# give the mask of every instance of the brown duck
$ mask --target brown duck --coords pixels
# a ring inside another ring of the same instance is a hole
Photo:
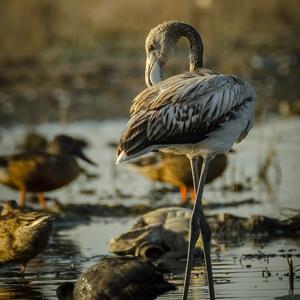
[[[189,191],[192,199],[195,195],[193,185],[193,181],[189,159],[184,155],[178,155],[160,152],[153,153],[155,154],[143,156],[137,160],[129,164],[128,166],[144,176],[154,181],[157,181],[169,183],[179,188],[180,190],[182,201],[186,202],[188,198],[188,193]],[[223,173],[227,165],[228,160],[226,154],[218,154],[211,162],[209,168],[206,183],[210,183]],[[199,167],[201,170],[202,159],[198,161],[200,165]]]
[[[53,216],[39,212],[22,212],[12,208],[9,212],[6,206],[6,213],[1,212],[0,221],[0,266],[11,263],[20,263],[20,272],[23,273],[28,262],[32,259],[47,247],[48,241],[51,233],[53,222]]]
[[[45,208],[46,204],[43,192],[51,191],[64,186],[68,184],[78,176],[81,170],[76,160],[76,157],[86,161],[91,164],[96,165],[96,164],[86,157],[81,150],[82,146],[77,140],[65,135],[60,135],[55,137],[53,141],[48,146],[46,151],[31,151],[10,156],[0,157],[0,183],[1,183],[19,191],[19,206],[21,207],[25,206],[26,192],[31,192],[38,193],[38,199],[41,207]]]

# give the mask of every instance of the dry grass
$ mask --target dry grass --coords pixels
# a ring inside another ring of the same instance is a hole
[[[111,39],[118,39],[125,42],[131,36],[142,42],[149,29],[160,22],[171,19],[178,19],[192,23],[202,32],[207,50],[213,56],[233,48],[240,48],[249,47],[254,44],[261,44],[277,43],[283,46],[287,43],[296,43],[296,38],[300,33],[300,3],[296,0],[291,0],[287,3],[281,0],[268,0],[264,1],[256,0],[224,0],[220,1],[214,0],[177,1],[169,0],[162,1],[158,0],[147,1],[131,0],[63,0],[3,0],[0,4],[0,16],[1,20],[0,35],[1,57],[20,57],[27,56],[48,48],[58,43],[67,43],[84,45],[102,42]],[[233,43],[240,40],[240,44]]]
[[[252,82],[255,86],[259,99],[257,107],[258,111],[274,109],[278,100],[294,101],[299,97],[300,63],[300,5],[298,0],[289,0],[288,4],[281,0],[221,0],[163,0],[141,1],[137,0],[3,0],[0,3],[0,87],[0,106],[4,109],[0,113],[0,122],[10,122],[16,112],[21,119],[32,112],[30,108],[32,104],[44,114],[32,114],[29,118],[29,122],[39,122],[57,119],[57,96],[62,90],[71,100],[70,109],[75,119],[86,118],[121,116],[126,115],[132,98],[144,85],[144,40],[150,28],[165,20],[177,19],[193,24],[201,33],[205,47],[205,65],[218,72],[238,74]],[[181,42],[174,57],[168,64],[167,76],[187,69],[187,43]]]

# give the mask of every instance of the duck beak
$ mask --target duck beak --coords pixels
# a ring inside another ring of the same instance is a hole
[[[146,83],[148,87],[149,87],[163,80],[162,69],[162,67],[159,61],[159,60],[153,52],[152,51],[146,61],[145,80]]]
[[[73,154],[79,158],[87,162],[92,165],[97,166],[99,166],[96,163],[91,160],[84,154],[80,148],[77,148],[74,152]]]

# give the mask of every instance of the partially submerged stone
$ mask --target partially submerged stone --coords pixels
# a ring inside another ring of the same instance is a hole
[[[105,257],[97,263],[86,270],[78,279],[75,285],[69,282],[65,282],[57,288],[57,296],[59,300],[106,300],[110,299],[119,300],[139,300],[137,299],[149,300],[156,299],[158,295],[177,289],[173,283],[169,283],[164,277],[162,273],[148,260],[136,257]]]
[[[188,239],[189,223],[191,215],[191,210],[179,207],[170,207],[168,208],[162,208],[149,212],[144,215],[125,233],[111,239],[109,243],[109,251],[119,255],[130,255],[143,256],[152,259],[160,258],[162,256],[170,258],[179,257],[185,257],[188,245]],[[300,214],[294,216],[288,219],[280,220],[259,215],[250,216],[249,218],[235,216],[231,214],[217,214],[208,216],[208,221],[210,225],[215,242],[220,238],[232,239],[233,238],[245,238],[250,235],[267,235],[270,237],[275,237],[284,234],[295,234],[300,231]],[[201,246],[200,238],[197,244],[197,249],[200,250]]]
[[[215,236],[237,236],[242,237],[243,235],[256,234],[268,234],[268,236],[274,236],[284,234],[294,234],[298,231],[300,231],[300,213],[294,216],[283,220],[280,220],[260,215],[254,215],[247,218],[245,217],[240,217],[229,214],[220,214],[218,215],[210,216],[208,221],[210,225],[212,232]]]
[[[173,257],[185,257],[188,246],[188,238],[189,222],[192,210],[178,207],[171,207],[169,208],[161,208],[150,212],[144,215],[133,225],[129,231],[111,239],[109,243],[109,251],[121,255],[133,255],[146,257],[150,259],[154,259],[159,258],[166,254]],[[201,244],[200,239],[196,246],[199,251]]]

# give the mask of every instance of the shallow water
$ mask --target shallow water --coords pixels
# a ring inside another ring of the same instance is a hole
[[[300,119],[290,119],[286,120],[272,119],[262,125],[257,125],[244,142],[235,147],[236,153],[230,154],[230,163],[224,176],[206,188],[204,197],[211,203],[220,203],[230,201],[238,201],[252,198],[259,201],[258,204],[216,209],[208,212],[212,213],[222,211],[244,216],[252,214],[263,214],[269,216],[283,217],[293,214],[292,209],[300,209],[299,201],[300,151]],[[94,263],[102,256],[108,254],[108,242],[111,237],[125,231],[138,217],[127,217],[121,218],[94,218],[88,223],[71,224],[56,229],[48,249],[29,263],[25,279],[19,278],[16,265],[0,269],[0,299],[56,299],[55,290],[58,284],[67,280],[74,280],[78,274]],[[99,168],[85,166],[89,172],[99,174],[98,178],[91,180],[83,176],[67,187],[49,194],[50,197],[56,197],[63,203],[119,203],[130,205],[143,202],[154,206],[166,203],[178,203],[180,197],[178,193],[161,194],[161,199],[155,201],[151,198],[153,187],[152,183],[121,166],[116,169],[114,162],[115,157],[114,150],[106,145],[112,141],[116,141],[125,125],[125,121],[111,121],[107,122],[85,122],[64,125],[56,124],[44,124],[35,129],[49,138],[58,133],[65,133],[83,137],[91,142],[91,147],[85,152],[99,164]],[[293,239],[284,238],[273,240],[261,239],[247,239],[242,242],[228,241],[220,245],[218,252],[213,253],[213,265],[217,299],[271,299],[289,295],[288,267],[285,255],[289,254],[293,256],[294,267],[300,264],[300,239],[296,235]],[[15,149],[15,145],[22,140],[24,133],[29,128],[17,127],[0,129],[0,154],[10,153]],[[208,299],[208,291],[203,266],[200,262],[193,272],[189,299]],[[258,164],[264,160],[271,143],[275,145],[276,155],[268,173],[268,185],[256,180]],[[252,180],[251,189],[239,193],[224,191],[222,187],[233,182],[245,182],[248,177]],[[158,299],[180,299],[183,280],[181,276],[170,279],[179,287],[176,291],[163,295]],[[0,195],[1,200],[16,198],[17,193],[1,186]],[[277,255],[268,259],[248,258],[240,258],[246,254],[255,254],[260,253]],[[300,271],[295,274],[295,287],[294,294],[300,294]],[[263,278],[263,271],[266,267],[271,272],[271,276]],[[83,193],[83,189],[93,191],[89,193]],[[126,199],[118,195],[127,195]]]

